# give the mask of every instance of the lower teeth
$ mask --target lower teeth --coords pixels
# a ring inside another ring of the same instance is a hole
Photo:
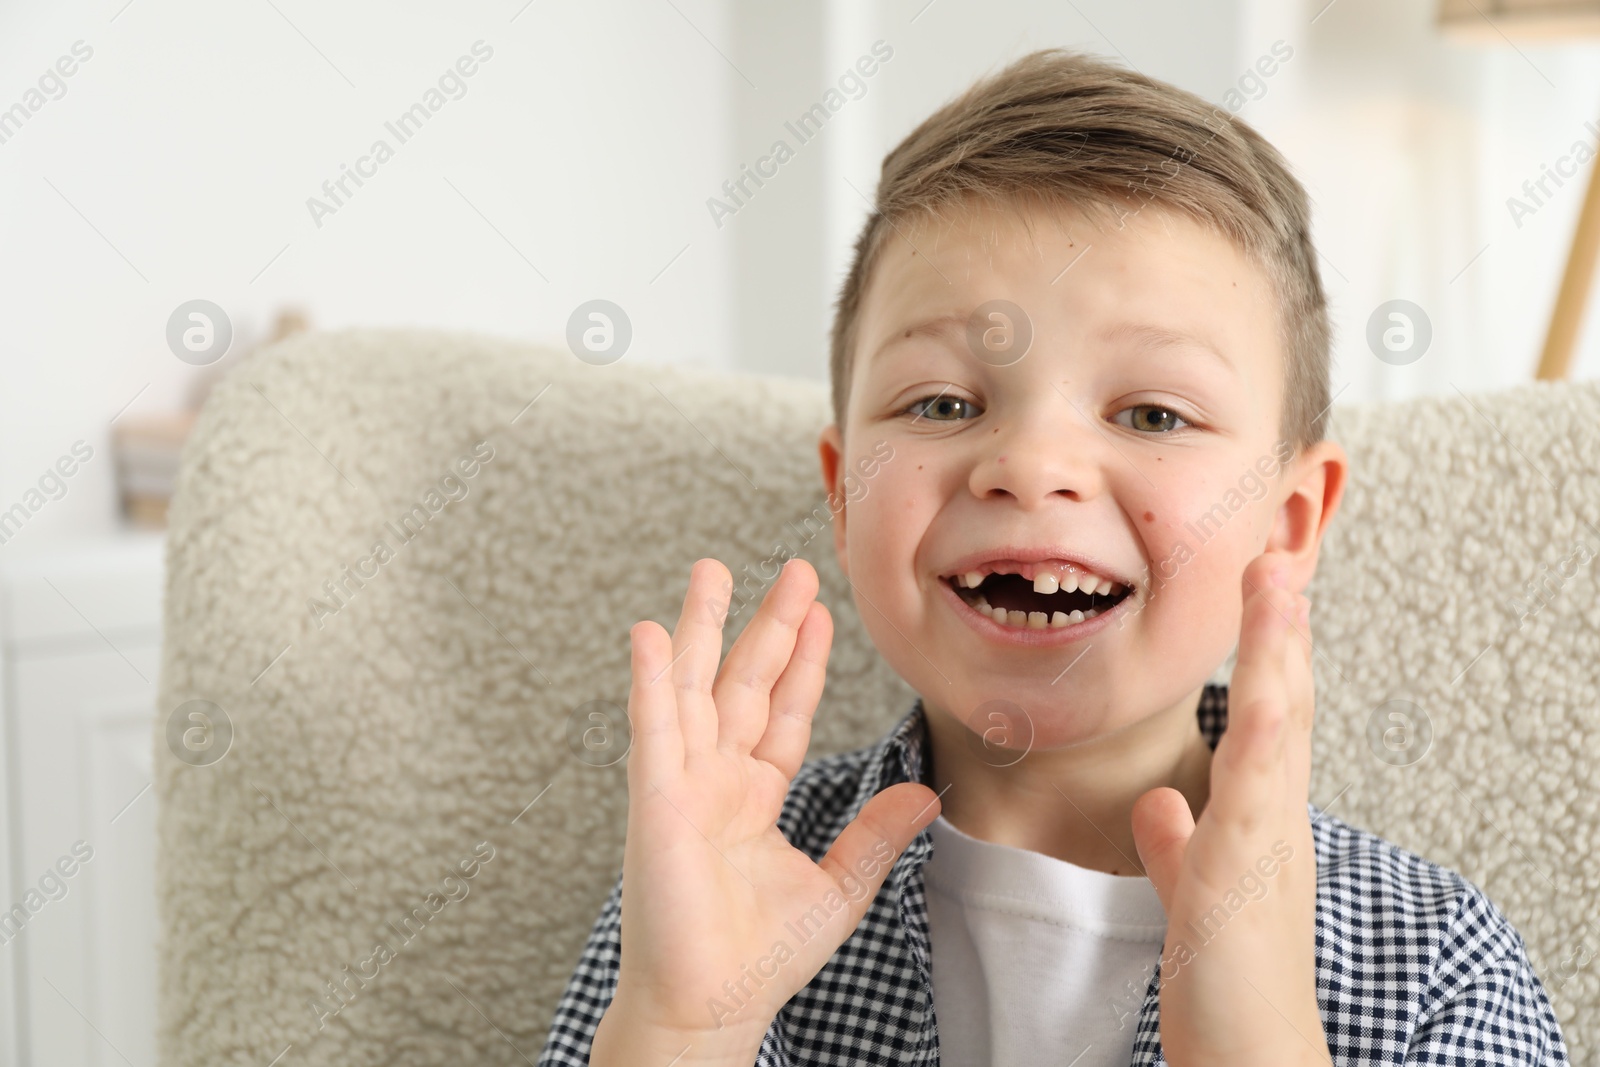
[[[1094,618],[1100,613],[1100,609],[1090,609],[1086,611],[1075,610],[1069,613],[1057,611],[1049,615],[1042,611],[1026,612],[1018,610],[1007,610],[989,605],[985,598],[980,596],[972,604],[977,610],[999,623],[1016,628],[1032,629],[1060,628]]]

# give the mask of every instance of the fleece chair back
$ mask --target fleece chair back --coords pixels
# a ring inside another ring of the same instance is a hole
[[[171,519],[157,751],[160,937],[159,1046],[166,1067],[361,1065],[525,1064],[537,1057],[559,995],[621,862],[625,823],[629,626],[647,617],[673,629],[693,561],[715,555],[758,597],[787,554],[814,564],[837,630],[810,756],[874,742],[914,699],[869,643],[835,558],[815,444],[830,408],[823,384],[635,365],[590,366],[567,353],[482,336],[406,330],[315,333],[289,339],[243,362],[214,392],[187,447]],[[1600,809],[1596,762],[1600,606],[1592,561],[1600,544],[1600,385],[1537,383],[1495,394],[1333,410],[1331,432],[1350,452],[1354,475],[1312,587],[1318,697],[1312,801],[1477,881],[1520,929],[1580,1065],[1600,1056]],[[190,746],[169,740],[169,717],[193,700],[211,723]],[[731,618],[729,644],[754,610]]]

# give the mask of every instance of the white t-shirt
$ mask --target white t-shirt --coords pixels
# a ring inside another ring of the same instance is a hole
[[[1091,870],[1039,853],[972,838],[939,815],[930,826],[934,849],[924,868],[934,999],[941,1062],[952,1067],[1006,1067],[1047,1063],[1076,1067],[1125,1067],[1131,1060],[1136,1025],[1147,985],[1160,959],[1167,920],[1154,887],[1145,876],[1119,876]]]

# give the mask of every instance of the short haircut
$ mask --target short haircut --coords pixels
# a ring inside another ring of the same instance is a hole
[[[886,239],[907,221],[959,210],[974,198],[997,204],[1068,203],[1097,219],[1115,219],[1150,205],[1181,213],[1229,239],[1265,272],[1280,310],[1279,335],[1284,352],[1284,403],[1278,432],[1299,450],[1322,439],[1323,416],[1329,405],[1330,323],[1311,236],[1309,198],[1279,152],[1249,125],[1195,95],[1090,54],[1057,48],[1032,52],[981,81],[931,115],[884,158],[873,210],[855,244],[852,266],[838,297],[831,337],[830,369],[834,418],[844,434],[863,292]]]

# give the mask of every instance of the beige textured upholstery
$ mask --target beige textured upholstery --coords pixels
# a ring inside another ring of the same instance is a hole
[[[759,577],[766,561],[795,552],[816,565],[837,632],[811,755],[866,745],[903,714],[913,696],[868,643],[834,557],[814,443],[829,408],[823,385],[620,364],[593,368],[564,353],[480,336],[411,331],[353,331],[296,337],[248,360],[215,391],[188,446],[171,524],[158,753],[161,1063],[171,1066],[288,1065],[520,1064],[537,1059],[555,1003],[620,862],[626,803],[624,737],[589,717],[591,700],[627,705],[629,625],[649,617],[672,629],[693,560],[710,555]],[[1354,478],[1313,589],[1319,705],[1312,801],[1471,877],[1512,917],[1547,985],[1578,1064],[1600,1055],[1600,801],[1593,755],[1599,729],[1600,606],[1591,556],[1600,549],[1600,387],[1535,384],[1496,394],[1335,411],[1333,431],[1353,456]],[[179,762],[166,741],[166,714],[191,699],[220,705],[234,729],[228,754],[207,766]],[[1431,724],[1431,749],[1412,767],[1379,761],[1367,736],[1373,709],[1395,698],[1413,701]],[[1521,624],[1506,601],[1547,567],[1553,592]]]

